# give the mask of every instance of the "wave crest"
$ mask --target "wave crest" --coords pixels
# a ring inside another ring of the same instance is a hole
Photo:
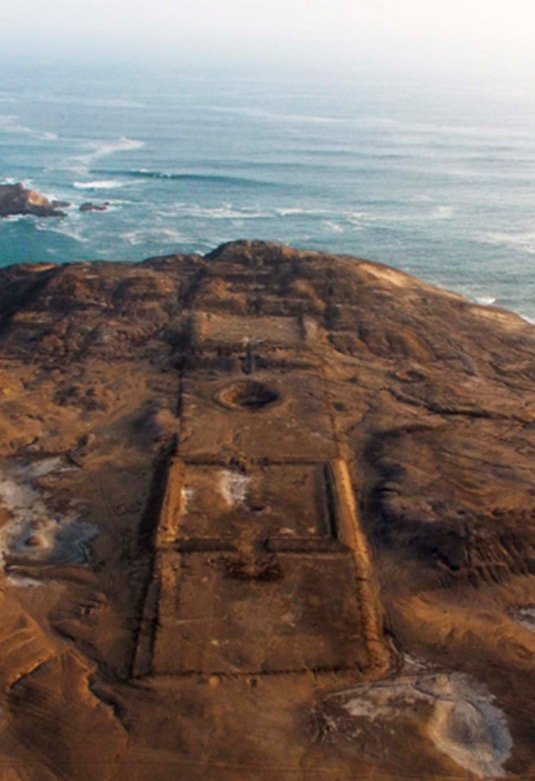
[[[95,173],[107,174],[113,176],[119,176],[131,178],[150,179],[177,181],[188,181],[209,183],[214,184],[261,187],[278,186],[274,183],[245,177],[240,177],[217,174],[163,172],[145,169],[134,169],[130,170],[95,171]]]
[[[121,187],[123,187],[125,183],[114,180],[95,180],[86,182],[76,181],[72,184],[74,188],[83,190],[88,189],[111,189]]]

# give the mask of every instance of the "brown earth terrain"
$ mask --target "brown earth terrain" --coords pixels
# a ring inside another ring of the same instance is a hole
[[[258,242],[236,242],[203,256],[176,255],[134,263],[29,264],[0,270],[0,549],[2,557],[0,644],[0,777],[5,781],[322,780],[534,778],[535,761],[535,329],[511,312],[480,306],[378,263]]]

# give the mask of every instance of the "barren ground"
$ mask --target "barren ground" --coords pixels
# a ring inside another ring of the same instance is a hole
[[[376,263],[254,242],[237,242],[203,256],[156,257],[141,264],[89,263],[17,266],[0,271],[0,600],[0,761],[5,781],[152,781],[212,779],[296,780],[533,778],[535,774],[535,329],[513,314],[477,305]]]

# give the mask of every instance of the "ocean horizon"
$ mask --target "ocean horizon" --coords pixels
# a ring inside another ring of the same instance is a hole
[[[324,78],[300,76],[200,75],[185,70],[142,77],[118,68],[95,74],[74,68],[7,70],[0,89],[0,184],[20,181],[52,198],[72,203],[65,218],[12,217],[0,220],[0,266],[23,262],[101,260],[139,260],[159,254],[207,252],[225,241],[256,238],[384,262],[484,304],[497,304],[535,322],[534,276],[535,250],[535,95],[522,86],[435,84],[367,77]],[[109,202],[108,211],[81,213],[80,204]]]

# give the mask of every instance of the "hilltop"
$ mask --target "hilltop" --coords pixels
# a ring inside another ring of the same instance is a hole
[[[0,537],[3,556],[0,703],[5,716],[0,746],[6,778],[23,779],[283,779],[488,778],[534,775],[535,533],[535,329],[519,317],[499,308],[484,307],[377,262],[245,240],[224,245],[206,255],[171,255],[134,263],[27,264],[0,269]]]

